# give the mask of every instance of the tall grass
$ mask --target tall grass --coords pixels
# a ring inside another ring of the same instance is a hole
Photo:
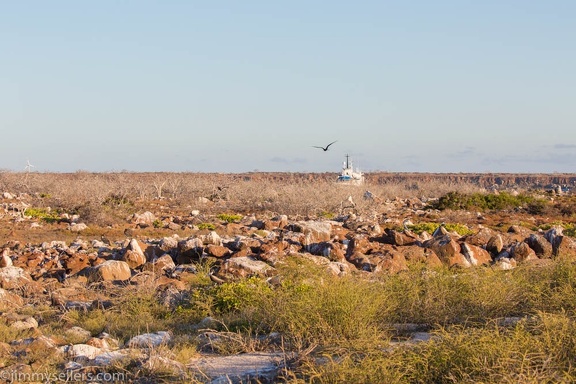
[[[506,382],[539,382],[548,376],[556,380],[569,380],[576,377],[572,367],[576,350],[576,330],[574,322],[576,295],[573,278],[576,268],[574,264],[555,264],[542,267],[523,267],[510,271],[496,271],[488,268],[462,271],[440,269],[433,271],[415,268],[403,274],[368,279],[351,276],[342,278],[330,276],[308,265],[301,269],[293,265],[282,271],[284,278],[282,284],[274,288],[267,287],[245,292],[243,282],[232,283],[216,288],[213,294],[217,296],[225,292],[228,298],[233,297],[234,307],[219,308],[215,313],[226,324],[238,327],[237,332],[260,333],[278,332],[283,336],[285,349],[315,352],[303,359],[289,375],[295,381],[326,383],[349,382],[405,382],[409,383]],[[396,335],[394,323],[418,323],[428,327],[434,335],[432,341],[405,348],[392,348],[389,343]],[[515,325],[506,318],[523,319]]]
[[[417,344],[407,348],[397,348],[386,350],[370,349],[361,354],[348,352],[336,358],[332,357],[322,364],[309,360],[300,365],[296,375],[302,382],[327,383],[349,382],[362,383],[516,383],[573,382],[576,378],[576,370],[574,366],[576,335],[575,321],[564,314],[541,314],[533,320],[522,322],[510,328],[499,327],[496,323],[490,323],[486,328],[477,328],[454,326],[436,330],[432,341]]]

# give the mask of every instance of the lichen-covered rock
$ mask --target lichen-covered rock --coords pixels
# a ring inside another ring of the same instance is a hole
[[[69,228],[70,231],[73,232],[77,232],[75,233],[81,232],[87,229],[88,227],[86,224],[82,223],[72,223]]]
[[[178,254],[176,260],[178,264],[186,264],[201,257],[204,251],[204,244],[202,240],[198,238],[188,238],[178,242]]]

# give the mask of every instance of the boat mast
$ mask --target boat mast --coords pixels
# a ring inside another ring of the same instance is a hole
[[[350,168],[349,167],[349,155],[347,154],[345,155],[346,159],[346,169]]]

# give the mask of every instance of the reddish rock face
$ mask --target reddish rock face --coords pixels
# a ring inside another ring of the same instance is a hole
[[[484,265],[488,265],[492,262],[492,258],[488,251],[480,247],[479,247],[465,242],[461,244],[461,251],[464,255],[469,263],[473,266]]]
[[[432,250],[438,257],[442,263],[451,267],[454,266],[467,267],[472,266],[466,259],[464,255],[460,253],[461,249],[460,245],[448,235],[444,235],[429,240],[424,243],[424,245]]]
[[[213,244],[206,246],[206,253],[212,256],[220,258],[227,256],[231,254],[231,252],[227,247],[220,245],[211,245]]]
[[[415,263],[424,263],[431,267],[435,267],[434,268],[442,266],[442,263],[438,257],[431,249],[413,245],[411,246],[398,247],[398,252],[401,252],[404,256],[408,264]]]
[[[70,256],[62,261],[62,265],[66,270],[67,275],[74,275],[84,269],[91,265],[88,255],[84,254],[74,254],[76,255]]]
[[[465,237],[465,242],[469,244],[481,247],[481,246],[485,246],[496,236],[498,236],[496,232],[488,228],[481,228],[476,234]],[[502,247],[500,249],[494,252],[497,254],[501,251]]]
[[[381,269],[380,270],[390,274],[395,274],[404,271],[408,270],[407,262],[403,254],[394,250],[393,252],[389,252],[385,255],[378,258],[380,259],[376,262],[377,269]]]
[[[383,242],[392,244],[398,246],[405,246],[414,245],[418,241],[417,237],[409,235],[403,232],[399,232],[395,230],[387,230],[386,235],[382,239]]]

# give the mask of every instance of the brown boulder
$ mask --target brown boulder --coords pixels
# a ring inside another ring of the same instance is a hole
[[[142,252],[136,252],[138,251],[128,249],[124,254],[121,259],[123,261],[127,263],[129,267],[133,269],[138,267],[146,263],[146,258]]]
[[[536,253],[531,249],[527,243],[523,242],[518,242],[510,247],[510,254],[512,258],[519,262],[523,261],[527,261],[537,259]]]
[[[386,230],[388,238],[391,244],[399,246],[403,246],[414,245],[418,240],[414,234],[410,235],[405,232],[401,232],[394,230]]]
[[[356,236],[350,240],[347,248],[346,257],[349,258],[356,254],[361,254],[365,255],[371,253],[371,252],[380,248],[381,244],[374,242],[369,241],[367,237],[363,236]]]
[[[486,244],[486,250],[492,254],[493,255],[497,255],[501,252],[504,247],[504,243],[501,235],[497,234],[489,238]]]
[[[541,235],[531,234],[525,241],[536,254],[540,258],[551,258],[553,254],[553,249],[552,245],[545,237]]]
[[[112,260],[108,260],[96,266],[91,268],[88,278],[90,282],[99,281],[123,281],[127,280],[131,278],[131,271],[129,266],[127,262],[122,261]]]
[[[10,250],[7,248],[3,250],[0,256],[0,268],[8,267],[13,266],[13,264],[12,260],[9,255]]]
[[[425,242],[423,246],[430,248],[438,257],[442,262],[442,263],[451,267],[453,266],[468,267],[471,265],[462,253],[460,253],[461,249],[460,245],[448,235],[435,237]]]
[[[153,262],[149,262],[143,265],[142,270],[144,272],[152,272],[156,275],[160,275],[165,273],[166,271],[170,271],[177,267],[173,260],[171,256],[166,254]]]
[[[371,257],[371,262],[376,265],[374,272],[385,272],[389,274],[396,274],[400,272],[408,270],[407,262],[403,254],[397,251],[393,251],[391,252],[387,252],[384,256]]]
[[[204,246],[202,240],[198,238],[189,238],[178,242],[178,255],[175,261],[179,264],[186,264],[190,262],[195,259],[201,257],[204,251]]]
[[[212,256],[220,258],[227,256],[231,254],[231,252],[227,247],[220,245],[215,245],[211,244],[206,247],[206,253]]]
[[[67,275],[73,275],[86,268],[90,266],[89,256],[86,254],[77,253],[62,260],[62,264],[66,271]]]

